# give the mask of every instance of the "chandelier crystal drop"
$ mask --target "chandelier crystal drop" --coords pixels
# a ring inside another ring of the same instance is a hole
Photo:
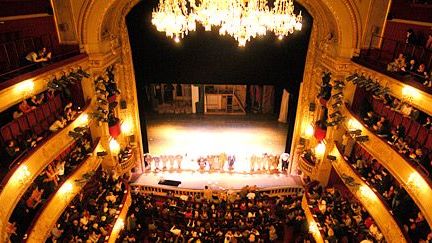
[[[232,36],[238,42],[239,46],[245,46],[248,41],[259,36],[265,35],[269,32],[273,32],[280,40],[296,31],[300,31],[302,27],[302,18],[301,11],[297,16],[294,12],[294,7],[293,0],[275,0],[271,9],[267,0],[201,0],[197,1],[193,0],[160,0],[158,6],[152,13],[152,24],[156,26],[157,30],[161,32],[165,32],[166,36],[172,38],[178,42],[192,31],[195,31],[197,22],[203,26],[206,31],[211,31],[213,27],[219,27],[219,34]]]

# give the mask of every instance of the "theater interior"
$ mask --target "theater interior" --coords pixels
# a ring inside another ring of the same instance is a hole
[[[432,0],[105,0],[0,0],[0,242],[226,242],[396,242],[432,242],[432,47]]]

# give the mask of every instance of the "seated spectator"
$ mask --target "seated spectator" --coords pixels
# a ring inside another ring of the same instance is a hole
[[[24,99],[19,106],[19,110],[23,112],[24,113],[30,112],[31,111],[35,109],[37,107],[33,106],[30,106],[27,101],[28,100]]]
[[[423,125],[423,127],[425,127],[427,129],[431,129],[432,124],[432,120],[431,117],[428,116],[426,119],[425,123],[421,125]]]
[[[12,117],[13,115],[13,119],[16,119],[20,117],[25,113],[21,112],[23,111],[18,110],[14,111]]]
[[[394,72],[399,72],[405,70],[406,66],[406,60],[403,54],[401,53],[395,60],[387,65],[387,71]]]
[[[43,194],[44,190],[45,189],[39,189],[37,186],[32,192],[30,197],[26,200],[26,206],[31,209],[35,209],[42,201],[41,198]]]
[[[409,147],[407,143],[406,143],[402,137],[397,141],[396,145],[395,145],[399,153],[404,154],[405,154],[409,151]]]
[[[413,109],[412,106],[411,107],[408,103],[404,102],[401,106],[400,111],[404,116],[410,116],[411,113]]]
[[[56,132],[61,129],[65,127],[67,122],[63,117],[59,116],[58,116],[56,120],[49,128],[50,131],[52,132]]]
[[[425,48],[429,50],[432,50],[432,33],[429,33],[428,36],[426,43]]]
[[[390,142],[391,144],[395,144],[399,139],[399,138],[403,138],[405,135],[405,128],[399,124],[391,131],[392,137],[391,135]]]
[[[364,121],[368,127],[372,127],[375,123],[376,124],[378,118],[375,115],[372,111],[368,111],[370,112],[367,112],[366,117],[363,118]]]
[[[417,44],[417,39],[415,34],[413,30],[413,28],[412,30],[411,28],[407,30],[406,37],[406,44],[410,44],[415,45]]]
[[[44,46],[42,49],[37,52],[30,52],[25,58],[28,63],[37,63],[48,62],[51,58],[51,52],[47,52],[47,50]]]
[[[33,106],[37,107],[38,106],[42,104],[44,99],[45,99],[45,97],[44,93],[39,94],[41,95],[36,95],[32,96],[29,102],[30,105]]]
[[[378,122],[373,126],[373,130],[376,131],[377,135],[383,137],[388,136],[389,132],[389,128],[390,126],[387,120],[382,116]]]
[[[7,154],[12,158],[15,158],[20,152],[21,151],[19,146],[17,145],[16,144],[14,140],[9,140],[11,141],[8,141],[6,149]]]
[[[417,67],[416,62],[414,59],[411,59],[407,65],[406,68],[403,68],[403,71],[409,73],[411,73],[416,72],[417,68],[416,70]]]

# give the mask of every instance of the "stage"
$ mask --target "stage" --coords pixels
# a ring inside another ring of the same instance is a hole
[[[251,186],[255,185],[259,188],[274,188],[290,186],[297,186],[301,187],[302,183],[300,177],[287,175],[281,173],[275,174],[268,174],[264,173],[260,174],[243,174],[235,173],[203,172],[193,172],[189,171],[179,172],[159,172],[155,173],[151,172],[142,174],[131,186],[142,185],[156,187],[170,189],[174,188],[198,190],[204,189],[204,186],[207,185],[211,188],[216,190],[231,189],[240,189],[247,185]],[[161,185],[157,185],[160,180],[169,180],[180,181],[181,183],[178,187]]]
[[[287,124],[277,122],[276,118],[267,116],[247,115],[241,116],[197,115],[160,115],[148,117],[147,131],[150,155],[174,155],[179,154],[184,156],[186,154],[190,157],[196,157],[222,153],[233,154],[238,157],[249,156],[253,154],[260,155],[264,153],[279,155],[284,152],[285,148],[287,132]]]
[[[250,115],[242,116],[190,115],[158,115],[153,117],[149,117],[147,129],[148,133],[149,150],[152,157],[164,155],[181,155],[183,159],[181,170],[174,166],[155,168],[155,161],[150,162],[146,172],[140,175],[132,185],[148,186],[157,188],[174,189],[172,188],[198,190],[203,189],[206,184],[214,189],[239,189],[247,185],[251,186],[255,185],[259,188],[301,187],[302,183],[300,177],[278,172],[274,167],[251,172],[250,159],[252,155],[261,156],[265,153],[269,155],[281,155],[285,149],[287,130],[287,125],[276,121],[275,117]],[[233,170],[221,170],[209,172],[208,167],[201,172],[198,167],[197,158],[201,156],[216,155],[223,153],[236,156]],[[182,181],[178,187],[157,184],[161,180]]]

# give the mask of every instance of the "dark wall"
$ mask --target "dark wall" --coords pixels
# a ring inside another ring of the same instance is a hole
[[[32,14],[47,13],[52,14],[51,4],[49,0],[0,0],[0,17],[11,16],[25,15]]]
[[[147,97],[145,85],[151,83],[188,83],[211,84],[261,84],[274,85],[282,89],[287,89],[291,95],[288,122],[288,133],[286,147],[288,152],[291,145],[295,119],[299,88],[302,81],[307,51],[313,20],[309,13],[301,5],[296,5],[296,13],[301,10],[303,17],[303,26],[302,31],[296,32],[280,41],[271,33],[263,37],[256,38],[247,43],[245,47],[239,47],[236,41],[228,36],[220,37],[217,29],[206,33],[201,26],[197,24],[197,31],[190,34],[179,43],[175,43],[171,38],[166,37],[164,33],[158,32],[151,22],[151,12],[157,5],[158,1],[154,0],[148,1],[142,1],[133,8],[126,18],[132,51],[138,96],[142,104],[139,105],[142,135],[144,144],[143,149],[148,152],[146,128],[146,104]]]
[[[312,22],[312,17],[300,6],[296,6],[296,11],[302,10],[304,18],[302,31],[295,33],[282,41],[280,41],[272,34],[254,39],[247,43],[246,47],[238,47],[237,42],[229,36],[221,37],[216,30],[206,33],[198,23],[198,30],[190,34],[179,43],[175,43],[171,38],[166,37],[164,33],[158,32],[151,22],[151,12],[157,5],[157,1],[151,0],[141,2],[133,8],[126,18],[132,49],[137,85],[155,82],[233,84],[244,84],[248,83],[259,84],[282,84],[285,88],[293,89],[302,79]]]

